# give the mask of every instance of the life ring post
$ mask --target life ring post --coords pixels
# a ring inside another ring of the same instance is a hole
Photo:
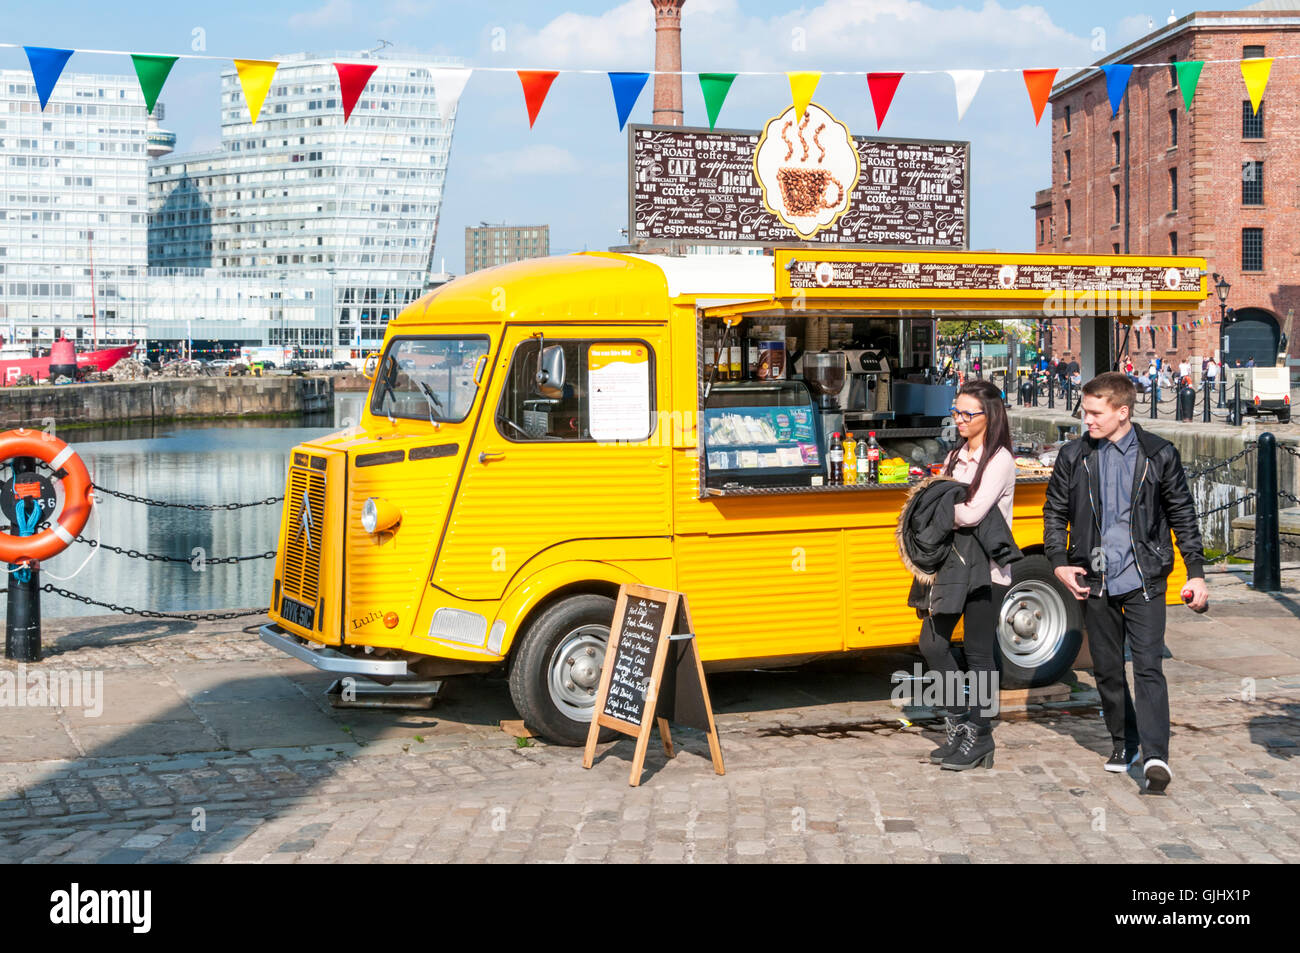
[[[5,658],[19,662],[39,662],[42,657],[42,644],[39,563],[25,559],[16,564],[24,568],[9,573],[7,588]],[[12,461],[13,473],[28,472],[36,466],[36,459],[16,456]],[[17,531],[19,527],[10,527],[11,531]]]

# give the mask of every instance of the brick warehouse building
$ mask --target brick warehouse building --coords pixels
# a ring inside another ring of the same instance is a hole
[[[1091,69],[1059,82],[1052,91],[1052,187],[1036,193],[1035,244],[1039,252],[1200,256],[1229,282],[1228,346],[1221,358],[1272,365],[1288,310],[1300,308],[1300,151],[1293,137],[1300,126],[1300,60],[1275,59],[1259,112],[1254,114],[1237,61],[1244,58],[1300,56],[1300,1],[1268,0],[1237,12],[1196,12],[1167,25],[1095,64],[1206,60],[1190,111],[1186,111],[1173,67],[1134,69],[1118,114],[1112,118],[1104,74]],[[1187,356],[1198,376],[1201,358],[1220,355],[1222,323],[1214,289],[1198,311],[1178,318],[1166,312],[1152,315],[1153,330],[1133,331],[1127,353],[1143,371],[1152,356],[1177,361]],[[1080,354],[1080,318],[1045,321],[1045,349],[1056,356]],[[1187,331],[1171,326],[1194,318],[1207,322]]]

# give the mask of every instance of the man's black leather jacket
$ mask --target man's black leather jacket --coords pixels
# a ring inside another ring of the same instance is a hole
[[[1203,577],[1204,557],[1196,513],[1178,451],[1171,442],[1131,424],[1138,438],[1130,523],[1135,560],[1146,599],[1162,594],[1174,561],[1170,530],[1174,531],[1189,577]],[[1087,569],[1084,579],[1094,596],[1102,593],[1104,561],[1101,555],[1101,509],[1099,441],[1086,435],[1062,445],[1047,487],[1043,514],[1045,554],[1054,568],[1070,565]]]

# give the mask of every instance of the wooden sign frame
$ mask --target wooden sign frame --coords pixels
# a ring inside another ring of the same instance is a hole
[[[675,757],[669,726],[670,719],[706,732],[715,773],[722,776],[725,771],[702,664],[697,650],[686,596],[679,592],[639,585],[622,585],[619,591],[584,755],[583,768],[592,768],[600,729],[605,726],[637,739],[629,780],[630,786],[639,786],[651,732],[657,723],[667,758]],[[640,725],[604,713],[618,656],[619,642],[630,598],[646,598],[666,605],[656,640],[653,663],[644,693]],[[689,697],[678,697],[683,688],[690,692]]]

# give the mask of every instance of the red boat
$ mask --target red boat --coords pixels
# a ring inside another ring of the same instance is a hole
[[[13,385],[22,375],[29,375],[36,380],[47,380],[61,375],[72,377],[76,369],[91,371],[105,371],[133,352],[136,344],[78,353],[73,342],[64,338],[54,342],[49,356],[36,358],[30,356],[30,350],[19,345],[7,344],[0,348],[0,381],[5,386]]]

